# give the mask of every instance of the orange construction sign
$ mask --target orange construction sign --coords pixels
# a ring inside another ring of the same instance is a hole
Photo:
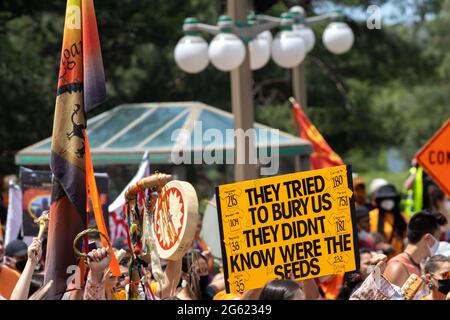
[[[429,176],[431,176],[435,183],[450,197],[450,118],[427,143],[422,148],[416,155],[416,160],[423,168]]]

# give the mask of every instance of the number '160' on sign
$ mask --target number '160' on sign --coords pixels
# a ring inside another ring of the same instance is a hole
[[[305,279],[347,272],[359,268],[359,262],[352,182],[351,167],[343,165],[335,167],[234,183],[216,187],[216,196],[222,244],[222,252],[227,292],[239,292],[262,287],[270,280],[288,278]]]

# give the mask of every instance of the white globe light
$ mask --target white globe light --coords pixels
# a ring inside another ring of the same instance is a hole
[[[352,31],[350,27],[346,23],[342,22],[333,22],[328,25],[323,34],[322,40],[326,48],[331,52],[337,54],[342,54],[348,51],[352,47],[354,40],[354,36]]]
[[[249,42],[250,65],[251,70],[256,70],[261,68],[265,66],[270,59],[271,47],[272,36],[269,31],[265,31],[260,33],[256,38]]]
[[[174,55],[175,60],[180,69],[186,72],[191,73],[196,73],[200,72],[206,68],[209,62],[208,53],[208,46],[205,40],[199,36],[187,35],[180,39],[175,48]]]
[[[220,33],[215,36],[210,44],[208,52],[211,63],[218,69],[222,71],[230,71],[240,66],[245,58],[245,47],[242,41],[235,35],[231,33]]]
[[[258,35],[258,38],[261,38],[265,40],[266,40],[270,45],[273,39],[272,34],[270,31],[267,30],[263,32]]]
[[[297,33],[303,40],[305,44],[307,52],[310,52],[313,48],[315,44],[315,36],[313,30],[301,24],[295,24],[291,27],[293,27],[293,31]]]
[[[304,42],[300,36],[296,33],[292,31],[285,30],[278,33],[272,43],[272,57],[275,62],[280,66],[286,68],[292,68],[300,64],[304,60],[306,53],[306,48]]]

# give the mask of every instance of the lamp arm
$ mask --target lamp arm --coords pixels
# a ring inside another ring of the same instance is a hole
[[[241,27],[234,25],[231,27],[232,33],[236,35],[242,39],[250,40],[254,38],[259,34],[264,31],[273,29],[279,27],[279,21],[264,22],[266,23],[257,24],[249,26]],[[215,35],[220,33],[220,27],[212,25],[201,23],[197,23],[188,26],[184,31],[198,31],[204,32]]]
[[[252,39],[262,32],[276,28],[279,26],[279,22],[267,22],[265,23],[257,24],[241,28],[234,25],[232,29],[234,34],[238,36],[242,39]]]
[[[306,18],[304,24],[307,26],[311,27],[318,24],[325,22],[331,21],[337,18],[342,17],[342,14],[337,13],[333,12],[334,13],[330,13],[317,16],[311,17]]]
[[[249,40],[255,38],[259,34],[267,30],[270,30],[279,27],[281,23],[281,19],[277,17],[267,16],[269,15],[258,14],[255,19],[260,23],[249,26],[241,27],[234,25],[232,27],[232,32],[236,35],[243,39]],[[320,23],[324,22],[331,21],[337,18],[342,17],[342,14],[333,12],[333,13],[324,14],[319,16],[309,17],[305,19],[304,24],[311,27]],[[206,24],[202,23],[196,23],[185,27],[185,31],[200,31],[215,35],[220,33],[220,27],[213,25]]]
[[[337,18],[342,17],[342,14],[334,12],[330,13],[324,14],[317,16],[305,18],[304,24],[307,26],[312,26],[325,22],[331,21]],[[266,15],[258,14],[257,16],[256,14],[256,19],[261,22],[270,22],[277,23],[277,25],[280,25],[281,19],[277,17],[274,17]]]
[[[273,17],[268,15],[259,14],[257,15],[256,16],[256,20],[260,22],[270,22],[277,23],[277,25],[280,25],[281,21],[281,19],[277,17]]]
[[[202,31],[211,34],[215,35],[219,33],[220,32],[220,28],[218,26],[210,25],[202,23],[198,23],[192,26],[192,28],[196,31]]]

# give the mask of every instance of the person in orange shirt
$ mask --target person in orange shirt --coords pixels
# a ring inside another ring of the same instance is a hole
[[[5,299],[10,299],[11,294],[14,288],[20,277],[20,273],[12,269],[1,263],[0,264],[0,300]],[[0,261],[2,261],[4,256],[5,250],[3,237],[0,237]]]
[[[20,277],[20,273],[4,265],[0,265],[0,298],[6,299],[10,299],[11,293],[13,292],[14,288]]]
[[[318,285],[321,290],[322,291],[325,298],[325,299],[332,300],[336,300],[344,283],[344,273],[339,273],[341,274],[336,274],[320,277],[317,280]]]
[[[237,293],[231,293],[227,294],[226,291],[227,290],[222,290],[218,292],[217,293],[213,298],[213,300],[240,300],[242,296],[241,294]]]
[[[369,212],[371,233],[378,233],[384,237],[384,241],[392,246],[394,250],[394,252],[390,254],[391,256],[399,253],[403,251],[405,246],[404,241],[406,234],[406,229],[409,218],[400,211],[400,196],[396,189],[392,184],[388,184],[381,187],[375,192],[374,199],[377,207]]]

